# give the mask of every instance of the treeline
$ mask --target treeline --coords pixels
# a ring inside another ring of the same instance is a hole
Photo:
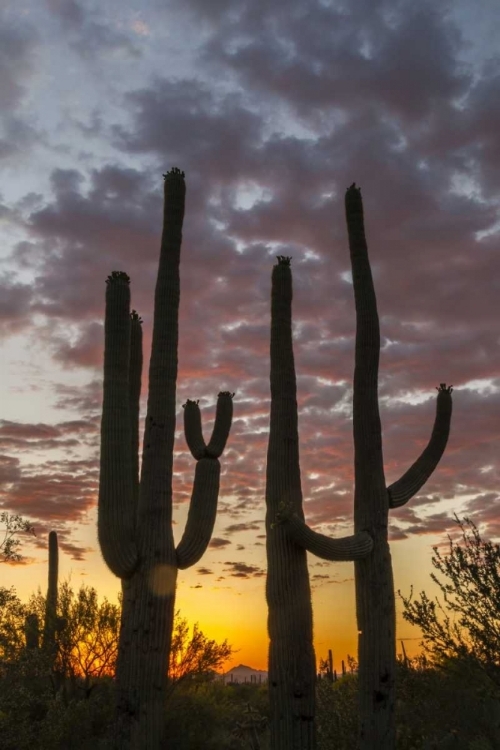
[[[47,611],[47,598],[40,590],[23,603],[13,588],[0,587],[0,746],[3,750],[87,748],[110,747],[108,734],[112,721],[115,701],[113,678],[115,674],[122,604],[114,604],[105,597],[100,600],[95,588],[82,584],[76,592],[68,581],[58,586],[57,613],[59,624],[55,638],[55,649],[45,649],[40,627],[38,633],[32,623],[45,623]],[[199,731],[208,729],[201,720],[213,702],[213,708],[221,702],[209,697],[207,686],[233,653],[233,647],[225,640],[220,643],[208,638],[196,623],[192,626],[177,612],[175,616],[169,670],[166,718],[171,734],[187,732],[186,725],[193,725],[193,710],[199,720]],[[243,699],[230,701],[235,707],[226,719],[227,729],[236,731],[239,719],[243,720],[246,700],[242,686]],[[210,690],[217,691],[218,686],[215,682]],[[195,731],[195,726],[189,729],[188,737]],[[205,709],[197,703],[207,701]]]
[[[418,658],[409,659],[404,651],[397,663],[398,696],[395,713],[396,750],[497,750],[500,746],[500,675],[499,652],[500,614],[500,546],[483,540],[472,520],[455,518],[463,536],[459,543],[450,539],[447,554],[435,548],[432,563],[435,570],[433,577],[442,592],[442,600],[429,598],[424,591],[417,597],[401,595],[404,618],[422,630],[424,651]],[[76,592],[68,581],[58,585],[56,598],[53,591],[55,558],[54,544],[49,559],[49,598],[39,591],[23,604],[13,588],[0,588],[0,747],[4,750],[110,750],[114,742],[115,673],[122,605],[99,599],[96,589],[83,584]],[[197,624],[191,627],[178,611],[175,616],[163,717],[164,727],[171,746],[179,750],[270,750],[270,715],[267,685],[224,685],[215,677],[234,652],[227,640],[219,643],[206,637]],[[316,682],[318,750],[350,750],[356,747],[359,718],[357,662],[351,657],[345,675],[334,681],[331,660],[320,660],[321,679]],[[43,637],[34,638],[33,621],[41,635],[49,612],[58,621],[53,649],[43,648]],[[57,601],[55,612],[47,606],[49,599]]]
[[[59,586],[58,616],[64,619],[64,626],[57,634],[55,659],[41,649],[27,646],[26,622],[33,613],[43,621],[47,598],[39,591],[24,604],[13,589],[0,588],[0,747],[4,750],[109,750],[113,745],[114,680],[121,606],[99,598],[95,588],[83,585],[77,591],[66,581]],[[206,637],[197,625],[191,626],[177,612],[175,620],[164,723],[171,747],[181,750],[269,750],[269,714],[267,685],[223,684],[215,676],[234,651],[227,641],[218,643]],[[435,650],[415,659],[400,659],[397,664],[398,698],[396,709],[397,750],[427,750],[453,748],[460,750],[496,750],[500,745],[500,689],[475,653],[450,656]],[[359,716],[357,673],[349,671],[335,681],[328,679],[329,664],[326,660],[319,663],[323,678],[316,683],[318,750],[351,750],[356,747]],[[355,670],[354,661],[348,667]]]

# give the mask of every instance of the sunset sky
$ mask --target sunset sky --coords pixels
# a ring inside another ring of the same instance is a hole
[[[208,438],[218,391],[235,391],[233,428],[222,461],[223,473],[218,517],[210,548],[198,566],[179,574],[177,604],[183,614],[211,637],[228,640],[239,650],[233,661],[265,670],[267,657],[265,585],[264,488],[269,412],[270,275],[277,254],[292,255],[294,336],[298,386],[301,464],[306,518],[314,528],[338,537],[352,532],[353,455],[351,413],[355,318],[343,204],[344,190],[354,181],[362,187],[369,249],[377,294],[382,336],[380,398],[387,485],[399,477],[415,459],[431,435],[437,384],[454,384],[451,438],[437,471],[415,499],[390,515],[390,536],[396,589],[436,592],[430,581],[432,547],[456,532],[453,513],[471,516],[485,537],[500,539],[499,446],[500,412],[500,16],[496,0],[156,0],[3,0],[0,7],[0,324],[1,339],[0,506],[34,521],[38,537],[24,543],[25,565],[1,567],[0,585],[14,585],[23,599],[46,581],[48,530],[56,529],[60,540],[60,578],[92,585],[114,601],[120,584],[106,568],[97,546],[96,525],[105,278],[114,269],[131,276],[132,303],[144,320],[145,358],[142,417],[145,412],[153,294],[159,253],[164,173],[174,165],[186,172],[187,196],[182,255],[177,439],[174,463],[175,537],[182,534],[195,467],[182,434],[181,404],[188,398],[199,399]],[[310,559],[318,659],[332,647],[337,669],[347,653],[356,654],[353,566]],[[418,649],[419,631],[404,622],[397,601],[397,632],[411,654]]]

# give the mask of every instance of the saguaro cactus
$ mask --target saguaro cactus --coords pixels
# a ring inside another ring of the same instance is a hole
[[[50,531],[48,541],[48,585],[46,598],[43,630],[40,634],[40,623],[36,613],[29,613],[25,619],[25,631],[26,649],[31,650],[37,650],[40,645],[40,636],[42,633],[42,650],[47,656],[52,668],[57,655],[57,643],[56,634],[64,628],[66,623],[64,618],[58,617],[57,613],[58,597],[58,540],[56,531]]]
[[[56,633],[59,625],[57,615],[58,591],[58,540],[56,531],[50,531],[48,543],[49,551],[48,574],[48,584],[45,608],[45,618],[43,636],[43,649],[47,652],[55,655],[56,649]]]
[[[130,314],[129,276],[122,272],[113,272],[107,281],[105,326],[104,393],[101,433],[101,458],[98,515],[98,535],[103,556],[108,566],[122,581],[124,598],[116,676],[117,704],[116,747],[152,750],[162,747],[167,671],[174,611],[177,570],[186,568],[196,563],[204,553],[210,539],[216,515],[220,470],[219,459],[228,437],[232,416],[232,393],[219,393],[213,436],[207,447],[202,438],[200,410],[196,401],[185,403],[184,416],[186,440],[197,462],[193,490],[186,528],[180,543],[175,547],[172,530],[172,468],[175,427],[179,296],[179,267],[185,199],[184,173],[175,168],[164,176],[164,221],[155,298],[153,335],[149,374],[149,391],[140,481],[138,475],[138,418],[142,353],[140,319],[135,312]]]
[[[367,531],[373,540],[373,549],[370,554],[355,561],[356,606],[358,630],[360,725],[359,750],[392,750],[395,746],[395,723],[394,719],[396,646],[395,641],[395,600],[390,552],[388,542],[388,509],[403,505],[418,492],[437,466],[448,440],[452,407],[451,388],[442,383],[438,388],[435,423],[429,443],[418,459],[398,481],[386,487],[383,463],[381,426],[378,402],[378,375],[380,344],[379,322],[374,288],[365,237],[363,211],[360,189],[354,183],[346,192],[345,203],[356,310],[356,331],[353,412],[353,429],[355,456],[354,532]],[[308,541],[310,531],[298,516],[293,516],[283,524],[294,540],[302,539],[305,548],[314,551]]]
[[[279,256],[272,273],[271,326],[271,410],[266,483],[267,580],[266,592],[269,611],[268,626],[270,640],[269,657],[269,692],[271,712],[271,746],[273,750],[313,750],[317,743],[314,723],[316,668],[313,640],[312,606],[304,536],[309,550],[327,560],[353,560],[368,554],[372,547],[372,539],[364,532],[342,539],[329,539],[308,529],[304,523],[300,472],[295,370],[292,339],[292,277],[289,257]],[[281,523],[284,517],[289,519],[287,524]]]
[[[354,505],[355,529],[368,529],[374,540],[374,549],[370,556],[355,563],[356,597],[358,632],[360,716],[360,750],[389,750],[395,746],[394,691],[396,650],[395,635],[395,603],[391,560],[388,542],[388,509],[403,505],[416,494],[433,472],[443,453],[448,439],[452,408],[451,388],[442,383],[438,388],[435,423],[429,443],[418,459],[398,481],[386,488],[383,461],[381,427],[378,402],[378,374],[380,343],[379,322],[376,301],[365,236],[361,191],[353,184],[346,192],[345,203],[357,319],[356,336],[353,405],[353,428],[355,459],[355,488]]]
[[[29,651],[36,651],[39,647],[39,639],[40,635],[39,628],[39,620],[36,613],[30,613],[25,618],[24,628],[26,649]]]

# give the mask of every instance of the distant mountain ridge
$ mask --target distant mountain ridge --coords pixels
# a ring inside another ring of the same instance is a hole
[[[256,684],[267,681],[268,677],[268,672],[263,670],[257,670],[245,665],[241,664],[234,667],[220,677],[226,683],[254,683]]]

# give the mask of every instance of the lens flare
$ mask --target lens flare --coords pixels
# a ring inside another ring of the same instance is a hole
[[[171,596],[175,591],[176,585],[177,571],[175,567],[167,564],[158,564],[151,569],[149,576],[149,586],[151,591],[157,596]]]

